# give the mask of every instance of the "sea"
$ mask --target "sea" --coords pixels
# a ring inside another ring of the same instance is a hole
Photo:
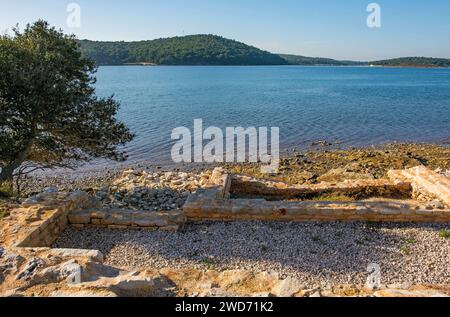
[[[409,68],[298,66],[107,66],[98,68],[96,90],[98,97],[113,96],[121,105],[117,118],[126,124],[137,137],[123,148],[128,154],[128,164],[143,163],[165,166],[172,164],[171,150],[176,141],[171,138],[173,130],[182,127],[194,132],[194,120],[202,118],[203,128],[216,127],[224,130],[228,127],[258,128],[263,127],[279,127],[280,151],[308,150],[325,143],[338,148],[374,146],[394,142],[429,142],[443,144],[450,144],[450,68]],[[106,166],[116,163],[103,160],[97,160],[88,164],[89,167]]]

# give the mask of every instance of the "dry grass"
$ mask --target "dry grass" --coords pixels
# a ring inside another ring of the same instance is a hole
[[[440,233],[440,235],[442,238],[449,239],[450,239],[450,230],[444,229],[446,230],[442,230]]]
[[[9,197],[13,196],[13,192],[11,182],[0,182],[0,199],[1,199],[5,197]]]
[[[8,216],[9,214],[8,209],[6,203],[7,202],[2,199],[0,199],[0,219],[1,219]]]
[[[355,201],[356,199],[349,196],[343,195],[336,195],[330,194],[328,195],[322,195],[313,199],[313,201],[321,201],[325,202],[329,201],[344,202]]]
[[[0,198],[0,219],[2,219],[9,216],[10,215],[10,211],[14,208],[17,207],[17,202],[14,201],[10,199],[4,198]]]

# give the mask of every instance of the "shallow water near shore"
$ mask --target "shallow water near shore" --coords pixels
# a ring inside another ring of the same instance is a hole
[[[313,142],[322,139],[345,146],[369,146],[393,141],[410,142],[433,142],[444,143],[450,141],[450,69],[440,69],[345,67],[310,67],[288,66],[260,67],[156,67],[120,66],[116,67],[100,67],[97,76],[97,93],[101,96],[115,95],[122,105],[119,116],[137,136],[135,140],[126,146],[130,162],[150,162],[163,165],[171,162],[170,151],[173,144],[171,133],[174,128],[183,126],[193,130],[194,119],[203,119],[204,127],[215,126],[223,129],[227,127],[280,127],[280,140],[282,149],[294,148],[303,149],[310,147]],[[92,163],[89,167],[101,167],[112,163],[103,161]]]

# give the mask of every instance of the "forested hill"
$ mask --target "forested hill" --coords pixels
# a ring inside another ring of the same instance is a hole
[[[391,67],[450,67],[450,59],[435,58],[423,57],[406,57],[402,58],[399,58],[379,61],[371,62],[371,65]]]
[[[367,65],[367,62],[344,61],[337,60],[326,58],[301,56],[297,55],[279,54],[279,56],[286,60],[290,65],[308,65],[312,66],[317,65],[343,66]]]
[[[213,35],[190,35],[190,36],[167,38],[147,41],[129,42],[103,42],[84,40],[80,41],[82,53],[95,60],[98,65],[152,64],[157,65],[302,65],[359,66],[370,65],[392,67],[450,67],[450,59],[445,59],[418,57],[409,57],[370,62],[343,61],[325,58],[283,54],[273,54],[245,44],[240,42]]]
[[[98,65],[150,64],[163,65],[283,65],[288,64],[283,58],[279,56],[236,41],[213,35],[194,35],[190,36],[177,37],[147,41],[131,42],[100,42],[84,40],[80,41],[82,53],[96,61]]]

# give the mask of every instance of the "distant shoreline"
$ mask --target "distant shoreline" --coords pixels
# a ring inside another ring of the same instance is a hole
[[[143,63],[126,63],[124,64],[108,64],[96,65],[99,67],[110,67],[131,66],[154,67],[218,67],[277,67],[326,67],[349,68],[403,68],[432,69],[450,69],[450,66],[431,66],[410,65],[398,66],[376,65],[328,65],[324,64],[310,65],[263,65],[265,64],[257,65],[250,64],[246,65],[234,65],[216,64],[218,65],[210,64],[201,64],[195,65],[189,64],[169,65],[165,64]]]
[[[427,66],[415,65],[401,65],[397,66],[379,65],[367,65],[369,66],[364,66],[362,67],[377,68],[410,68],[429,69],[446,69],[450,68],[450,67],[442,66],[435,66],[431,65]]]
[[[272,53],[244,43],[211,34],[198,34],[189,36],[166,38],[154,40],[128,42],[124,41],[114,42],[80,40],[80,48],[83,55],[93,58],[98,65],[142,65],[146,66],[161,65],[194,66],[269,66],[288,65],[311,66],[367,66],[372,65],[394,67],[435,68],[450,67],[450,59],[446,58],[424,57],[416,56],[402,57],[380,60],[368,60],[362,61],[344,60],[322,57],[312,57],[292,54]]]

